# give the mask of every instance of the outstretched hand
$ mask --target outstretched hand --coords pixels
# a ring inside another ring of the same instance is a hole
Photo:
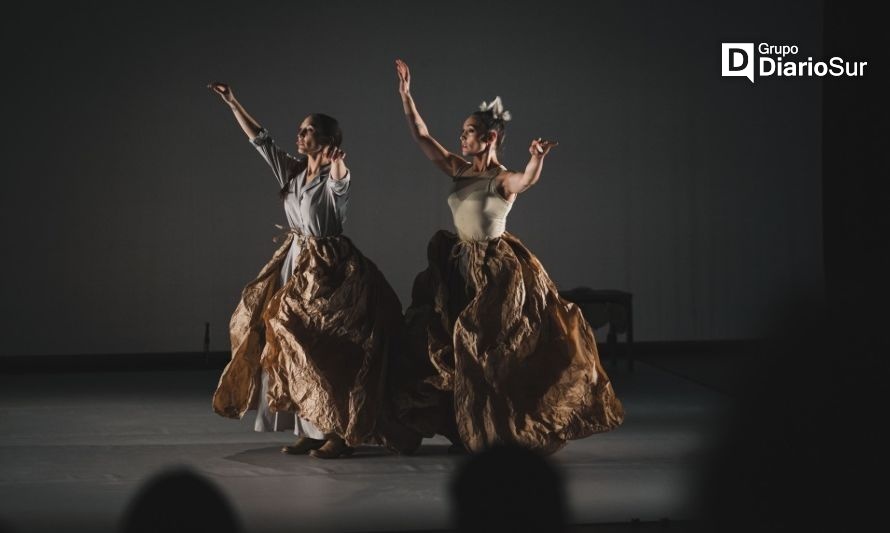
[[[223,101],[230,105],[233,102],[235,98],[232,90],[229,85],[219,82],[213,82],[207,85],[207,87],[217,94],[219,94]]]
[[[410,71],[407,64],[400,59],[396,59],[395,63],[396,65],[397,74],[399,81],[399,90],[400,94],[407,94],[410,90]]]
[[[542,158],[548,154],[551,149],[559,144],[559,142],[543,140],[540,138],[532,139],[529,149],[529,151],[532,156]]]

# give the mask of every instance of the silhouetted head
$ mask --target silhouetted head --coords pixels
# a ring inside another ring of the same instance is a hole
[[[162,531],[169,533],[209,531],[216,533],[232,533],[242,531],[240,523],[228,500],[218,488],[205,478],[184,467],[180,467],[165,471],[150,478],[142,487],[129,505],[122,524],[122,532],[127,533],[154,533]]]
[[[758,531],[868,531],[872,524],[881,523],[885,494],[872,487],[883,486],[890,473],[890,439],[882,426],[888,405],[886,390],[890,374],[884,353],[877,357],[855,346],[855,332],[841,331],[829,319],[822,296],[768,302],[774,313],[767,345],[740,358],[735,372],[738,376],[733,408],[725,417],[726,423],[706,458],[705,469],[697,485],[707,532],[727,533]]]
[[[565,528],[564,490],[561,478],[558,473],[542,455],[519,447],[497,446],[471,457],[458,472],[451,486],[453,504],[456,515],[455,525],[459,531],[486,531],[560,532]]]

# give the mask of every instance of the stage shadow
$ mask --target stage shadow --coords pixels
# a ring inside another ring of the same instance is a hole
[[[226,460],[253,466],[277,470],[283,472],[296,472],[307,468],[348,471],[361,464],[363,471],[376,466],[383,472],[389,470],[393,461],[406,465],[414,465],[419,458],[422,464],[432,459],[439,459],[455,466],[468,456],[464,455],[448,453],[449,445],[437,444],[422,445],[415,453],[408,455],[397,455],[380,446],[363,446],[357,447],[354,455],[333,460],[318,459],[308,455],[291,455],[280,452],[282,445],[266,446],[246,450],[222,457]]]

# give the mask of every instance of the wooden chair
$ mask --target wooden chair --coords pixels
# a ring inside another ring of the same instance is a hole
[[[633,344],[632,293],[618,290],[597,290],[586,287],[579,287],[566,291],[560,291],[560,296],[564,299],[574,303],[581,309],[583,315],[593,329],[602,327],[608,324],[607,342],[609,358],[615,365],[616,358],[617,334],[625,334],[624,355],[628,362],[629,371],[634,372]]]

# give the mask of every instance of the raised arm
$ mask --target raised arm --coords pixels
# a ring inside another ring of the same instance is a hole
[[[206,86],[211,90],[220,95],[221,99],[230,107],[242,129],[249,139],[255,139],[262,128],[257,121],[250,116],[243,107],[236,99],[231,88],[226,84],[218,82],[214,82]]]
[[[432,161],[438,168],[450,176],[454,176],[459,168],[469,163],[459,156],[450,152],[431,136],[425,123],[419,113],[410,92],[410,72],[406,63],[397,58],[396,67],[399,83],[399,92],[402,100],[404,112],[412,138],[417,142],[426,157]]]
[[[553,147],[558,145],[558,142],[554,142],[543,140],[539,138],[532,140],[529,149],[531,158],[523,172],[504,172],[498,176],[499,187],[509,196],[523,192],[533,185],[539,180],[543,165],[543,161],[545,157]]]
[[[270,166],[276,179],[280,186],[284,187],[293,175],[299,173],[305,168],[305,164],[298,159],[277,146],[267,130],[259,125],[244,109],[234,96],[231,88],[226,84],[215,82],[206,86],[218,95],[230,106],[239,124],[251,143]]]

